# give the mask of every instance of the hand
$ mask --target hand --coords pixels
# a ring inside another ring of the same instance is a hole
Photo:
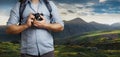
[[[33,26],[32,25],[33,19],[34,21],[35,16],[31,13],[31,15],[30,13],[28,17],[25,25],[27,25],[29,27]]]
[[[43,20],[40,21],[34,20],[33,25],[38,28],[45,28],[46,24],[47,26],[46,20],[41,14],[40,16]]]

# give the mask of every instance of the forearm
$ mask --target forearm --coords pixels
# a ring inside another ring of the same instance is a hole
[[[18,34],[22,32],[23,31],[28,28],[28,26],[24,24],[25,25],[12,25],[8,26],[7,30],[6,28],[6,33],[11,34]]]
[[[60,24],[58,23],[54,23],[56,24],[49,24],[45,25],[45,28],[52,31],[56,32],[63,31],[64,27]]]

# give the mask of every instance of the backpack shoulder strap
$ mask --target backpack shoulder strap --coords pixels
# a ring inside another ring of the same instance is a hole
[[[43,0],[50,14],[50,23],[53,23],[54,20],[52,18],[52,8],[48,0]]]
[[[20,16],[19,20],[19,24],[20,26],[23,19],[23,13],[25,9],[27,4],[27,0],[20,0],[19,3],[20,1],[19,13],[19,18]]]
[[[23,13],[26,7],[28,0],[20,0],[19,3],[20,1],[19,14],[20,18],[19,20],[19,24],[20,26],[23,19]],[[55,23],[53,22],[54,20],[52,18],[52,12],[51,14],[52,10],[51,6],[48,0],[43,0],[50,14],[50,23]]]

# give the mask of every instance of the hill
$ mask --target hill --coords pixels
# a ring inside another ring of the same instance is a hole
[[[54,43],[59,44],[64,44],[67,45],[65,44],[70,45],[80,45],[93,44],[107,44],[111,43],[109,44],[114,43],[120,43],[120,30],[111,30],[113,31],[109,30],[111,31],[101,31],[89,32],[85,33],[82,35],[71,37],[70,38],[58,39],[54,40],[57,41]],[[64,40],[66,41],[63,41]]]
[[[116,24],[112,25],[102,24],[95,22],[91,22],[89,23],[85,21],[81,18],[76,18],[74,19],[73,19],[69,21],[64,21],[65,27],[64,25],[64,30],[61,32],[57,33],[53,32],[55,33],[52,33],[55,39],[56,38],[67,38],[75,36],[79,35],[78,36],[82,35],[87,32],[97,31],[102,30],[112,30],[119,29],[115,27],[118,27],[114,25]],[[5,33],[6,26],[0,26],[0,41],[13,41],[20,40],[20,39],[19,35],[10,35]]]
[[[119,57],[120,55],[120,30],[110,30],[108,31],[97,31],[84,33],[83,35],[76,36],[69,38],[65,38],[59,39],[61,38],[56,38],[55,53],[55,57]],[[0,45],[1,45],[0,49],[3,51],[0,51],[0,53],[3,55],[0,55],[2,57],[9,57],[14,56],[12,57],[16,56],[18,57],[20,56],[19,52],[20,54],[19,49],[20,45],[19,44],[15,44],[8,42],[1,42]],[[7,56],[8,55],[10,56]]]
[[[7,27],[5,26],[0,26],[0,42],[5,41],[19,41],[20,39],[19,35],[6,34],[5,30],[6,30]]]
[[[116,24],[112,25],[104,24],[99,23],[92,21],[94,22],[89,22],[89,23],[85,21],[81,18],[77,18],[73,19],[69,21],[64,21],[65,24],[64,31],[59,33],[54,33],[54,37],[57,38],[66,38],[78,35],[81,35],[86,32],[96,31],[103,30],[113,30],[120,29],[120,26],[116,26]],[[117,27],[117,28],[116,29],[116,27]]]
[[[112,29],[112,27],[110,25],[106,24],[101,24],[93,21],[88,24],[90,24],[95,28],[99,30],[107,29],[108,30]]]
[[[83,35],[76,36],[64,39],[55,39],[56,46],[57,45],[63,45],[67,47],[59,47],[60,52],[62,49],[63,51],[62,50],[61,54],[66,52],[67,54],[76,54],[72,57],[79,57],[79,56],[78,52],[79,53],[84,57],[86,56],[83,55],[89,55],[87,56],[86,57],[89,57],[119,57],[120,55],[119,56],[120,52],[120,30],[111,30],[107,31],[97,31],[84,33]],[[92,56],[89,56],[90,54]],[[65,52],[63,52],[64,50]],[[73,53],[70,53],[71,52]]]
[[[114,27],[116,29],[120,29],[120,23],[115,23],[110,26]]]
[[[63,22],[65,23],[64,30],[64,31],[59,33],[55,33],[55,38],[65,38],[70,37],[75,35],[79,35],[87,31],[93,31],[93,29],[94,31],[93,26],[90,25],[82,19],[80,18],[75,18],[75,19],[68,21]]]

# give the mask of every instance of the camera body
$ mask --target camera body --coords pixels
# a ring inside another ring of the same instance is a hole
[[[42,15],[43,17],[43,13],[34,13],[36,14],[32,14],[34,15],[36,20],[40,21],[44,20],[39,16]]]

